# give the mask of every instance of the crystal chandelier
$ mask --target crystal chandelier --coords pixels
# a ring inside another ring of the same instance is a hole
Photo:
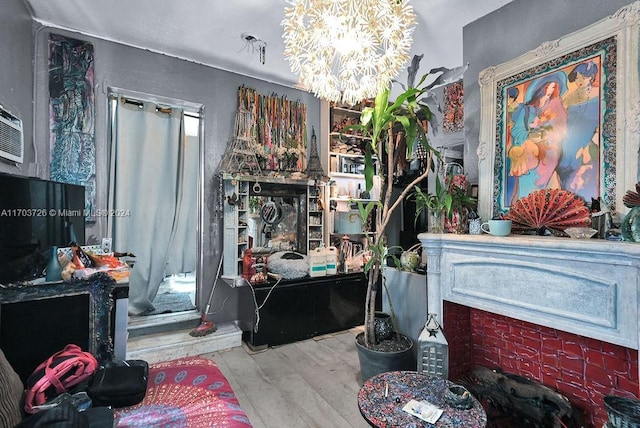
[[[416,21],[412,6],[408,5],[408,0],[286,0],[290,4],[285,9],[285,19],[281,22],[284,28],[285,56],[290,63],[292,71],[299,74],[299,83],[322,99],[353,105],[367,98],[374,98],[379,91],[386,88],[408,60]]]

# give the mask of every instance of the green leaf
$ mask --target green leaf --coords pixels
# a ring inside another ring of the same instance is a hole
[[[365,182],[365,188],[367,192],[371,191],[373,187],[373,181],[375,170],[375,161],[373,157],[371,145],[367,145],[365,148],[365,166],[364,170]]]

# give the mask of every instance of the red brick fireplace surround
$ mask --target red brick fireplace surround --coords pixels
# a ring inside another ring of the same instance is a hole
[[[587,416],[587,421],[599,428],[607,421],[603,400],[605,395],[636,397],[639,391],[638,368],[638,352],[635,350],[503,316],[445,301],[444,310],[445,333],[449,344],[449,377],[454,380],[471,372],[478,365],[490,368],[498,367],[504,371],[527,377],[557,390],[568,398],[573,406],[582,410]]]
[[[602,398],[607,395],[640,397],[638,357],[638,316],[640,269],[640,245],[599,240],[584,241],[556,238],[510,236],[503,238],[484,236],[444,234],[420,234],[419,238],[427,252],[427,278],[428,312],[439,314],[449,345],[449,378],[454,379],[464,377],[477,366],[497,368],[529,378],[557,390],[568,398],[573,406],[584,412],[587,424],[599,428],[608,420]]]

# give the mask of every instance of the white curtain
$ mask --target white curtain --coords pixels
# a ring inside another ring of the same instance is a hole
[[[166,269],[166,275],[195,271],[197,256],[197,211],[199,155],[199,136],[184,135],[182,143],[181,158],[179,165],[178,177],[182,178],[178,180],[179,186],[176,196],[176,213]]]
[[[131,273],[129,287],[129,312],[135,314],[154,309],[152,302],[167,271],[167,265],[173,245],[172,239],[179,240],[180,249],[190,249],[194,252],[193,265],[186,266],[187,271],[195,269],[195,227],[190,245],[184,245],[184,229],[175,227],[178,219],[186,211],[196,211],[195,196],[191,202],[181,198],[183,187],[196,187],[196,180],[185,186],[183,172],[188,169],[197,171],[197,159],[195,167],[185,165],[185,160],[194,156],[185,152],[185,139],[183,135],[183,110],[172,108],[170,113],[162,110],[158,111],[154,103],[141,103],[142,108],[136,104],[116,102],[110,166],[110,195],[111,207],[126,215],[110,217],[114,251],[134,253],[136,261]],[[183,262],[176,262],[180,269],[185,267]],[[191,203],[190,207],[186,210],[183,203]]]

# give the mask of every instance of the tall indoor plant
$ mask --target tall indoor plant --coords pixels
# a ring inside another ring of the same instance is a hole
[[[376,232],[368,235],[368,248],[371,255],[365,266],[368,282],[365,304],[364,335],[362,345],[368,348],[374,348],[376,340],[374,330],[375,304],[382,271],[387,254],[387,239],[385,233],[395,210],[410,193],[414,187],[428,177],[433,168],[433,158],[440,155],[428,142],[426,128],[423,123],[431,118],[431,110],[419,101],[428,89],[419,88],[429,74],[423,76],[417,87],[410,87],[396,97],[393,103],[389,102],[390,88],[383,89],[376,97],[374,106],[363,109],[360,124],[352,126],[361,131],[363,136],[369,137],[365,152],[365,185],[368,192],[372,190],[376,171],[380,182],[380,199],[366,203],[358,202],[360,213],[364,224],[373,216]],[[427,167],[398,193],[393,191],[393,178],[399,170],[398,157],[405,154],[396,150],[396,141],[394,137],[394,126],[404,133],[408,153],[412,153],[414,144],[421,144],[427,155],[426,160]]]

